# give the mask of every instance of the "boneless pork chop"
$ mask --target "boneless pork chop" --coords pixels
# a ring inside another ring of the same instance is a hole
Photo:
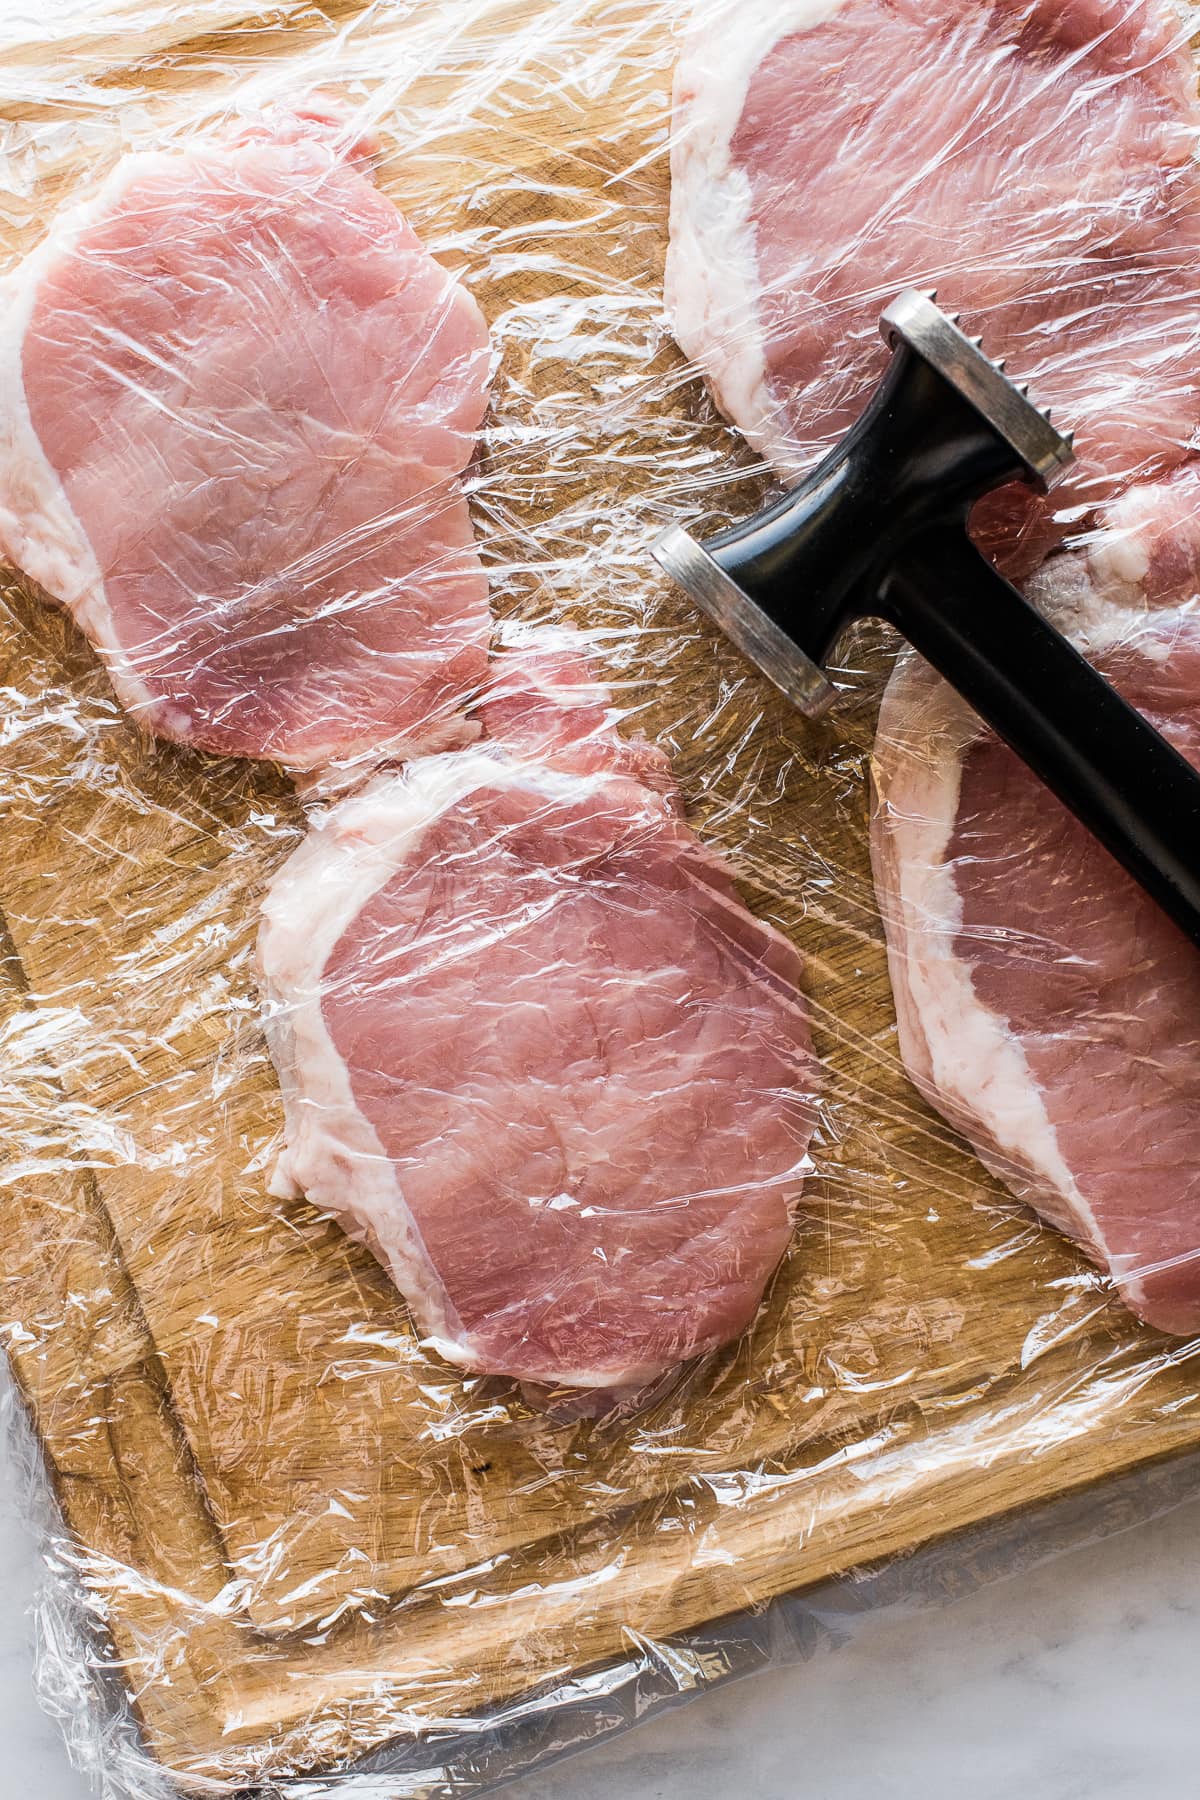
[[[205,749],[313,767],[384,744],[412,751],[469,740],[463,704],[486,667],[488,597],[460,482],[487,399],[489,336],[476,304],[374,186],[363,147],[347,144],[336,114],[317,106],[171,152],[126,155],[88,205],[58,220],[48,240],[5,280],[0,314],[0,549],[71,611],[103,657],[120,700],[147,729]]]
[[[813,1073],[795,949],[745,910],[727,868],[685,826],[665,758],[614,736],[601,692],[588,682],[572,698],[568,668],[553,655],[531,682],[502,676],[489,729],[507,734],[379,778],[327,814],[274,880],[265,906],[260,945],[269,1037],[284,1091],[287,1139],[278,1183],[333,1213],[379,1255],[438,1351],[459,1365],[536,1382],[602,1389],[639,1387],[674,1364],[733,1338],[747,1326],[787,1242],[812,1124]]]
[[[903,1059],[917,1085],[1003,1181],[1108,1267],[1130,1307],[1148,1322],[1183,1335],[1200,1330],[1200,954],[1097,843],[918,658],[902,662],[885,696],[876,746],[872,860],[885,923]],[[1170,503],[1184,504],[1195,477],[1189,471],[1149,493],[1130,491],[1089,550],[1052,557],[1034,583],[1035,597],[1069,629],[1128,698],[1200,766],[1200,617],[1196,616],[1196,528],[1192,514],[1191,551],[1173,549],[1158,527]]]
[[[1055,519],[1018,489],[984,503],[975,527],[1011,568],[1031,568],[1073,514],[1181,460],[1200,425],[1200,313],[1194,290],[1200,247],[1200,172],[1194,159],[1200,115],[1186,27],[1168,0],[701,0],[678,67],[667,298],[679,342],[705,369],[725,413],[788,476],[816,461],[854,420],[886,362],[876,326],[880,309],[904,286],[932,288],[1076,435],[1078,464],[1054,495]]]

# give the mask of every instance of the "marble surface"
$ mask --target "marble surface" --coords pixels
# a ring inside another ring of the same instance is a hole
[[[644,1725],[633,1734],[505,1791],[521,1800],[726,1800],[737,1794],[764,1800],[1065,1800],[1183,1800],[1199,1791],[1197,1690],[1200,1685],[1200,1503],[1192,1502],[1167,1516],[944,1607],[900,1618],[868,1620],[857,1641],[806,1665],[736,1683]]]
[[[1197,1791],[1197,1692],[1200,1687],[1200,1500],[1158,1519],[937,1610],[867,1621],[856,1641],[814,1662],[729,1686],[646,1724],[627,1737],[505,1789],[516,1800],[726,1800],[737,1794],[760,1800],[1028,1800],[1183,1800]],[[70,1769],[57,1726],[42,1714],[33,1695],[30,1608],[36,1584],[36,1550],[10,1463],[0,1464],[0,1800],[89,1800],[98,1790]]]
[[[39,1579],[39,1562],[34,1532],[25,1519],[24,1493],[6,1444],[0,1438],[0,1746],[0,1800],[91,1800],[96,1788],[70,1769],[61,1730],[41,1709],[33,1688],[33,1629],[30,1615]],[[4,1405],[4,1376],[0,1370],[0,1411]]]

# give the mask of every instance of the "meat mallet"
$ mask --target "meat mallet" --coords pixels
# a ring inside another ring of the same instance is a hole
[[[1016,479],[1047,490],[1072,459],[1072,444],[929,295],[906,289],[881,314],[881,332],[894,353],[887,372],[861,416],[839,445],[795,488],[744,523],[701,542],[676,525],[653,546],[658,561],[744,653],[805,715],[818,715],[836,696],[824,668],[846,627],[868,616],[888,621],[916,648],[1103,844],[1191,939],[1200,945],[1200,775],[989,562],[967,535],[969,508],[986,492]]]

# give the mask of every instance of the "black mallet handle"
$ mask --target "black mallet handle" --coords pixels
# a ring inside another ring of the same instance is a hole
[[[1082,822],[1191,939],[1200,946],[1200,779],[1194,769],[956,529],[935,529],[912,541],[877,590],[875,612],[893,624]]]

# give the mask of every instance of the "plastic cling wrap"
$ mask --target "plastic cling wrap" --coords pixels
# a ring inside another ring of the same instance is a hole
[[[895,662],[882,631],[843,647],[833,712],[805,723],[657,575],[649,544],[680,518],[705,531],[759,506],[777,478],[718,413],[704,369],[740,427],[777,452],[717,363],[748,370],[802,318],[804,455],[838,429],[873,376],[873,315],[907,279],[934,279],[1066,414],[1077,401],[1100,451],[1063,514],[1019,536],[1035,592],[1182,742],[1189,730],[1194,313],[1177,277],[1192,227],[1193,85],[1182,24],[1144,4],[777,7],[809,73],[819,155],[753,76],[776,42],[763,8],[653,0],[484,0],[152,7],[134,0],[0,26],[7,304],[0,366],[0,529],[15,562],[0,611],[6,1343],[55,1499],[42,1625],[44,1686],[115,1793],[425,1794],[469,1790],[689,1690],[808,1645],[863,1588],[787,1604],[780,1597],[882,1561],[881,1597],[952,1586],[951,1552],[910,1553],[958,1531],[977,1575],[1170,1499],[1172,1476],[1140,1488],[1135,1470],[1200,1438],[1187,1283],[1194,1052],[1189,959],[1033,808],[1019,778],[923,676]],[[742,155],[769,142],[772,115],[796,138],[795,178],[753,190]],[[1022,253],[989,237],[986,197],[1021,181]],[[1042,1539],[1021,1510],[1082,1488],[1081,1510]],[[887,132],[921,94],[921,162],[905,167]],[[939,146],[935,80],[951,75],[971,104]],[[684,268],[697,217],[738,249]]]

